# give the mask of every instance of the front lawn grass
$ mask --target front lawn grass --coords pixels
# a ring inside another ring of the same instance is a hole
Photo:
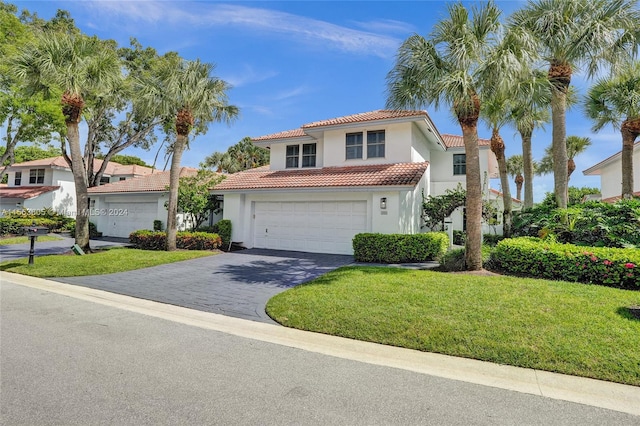
[[[24,236],[20,236],[16,237],[12,237],[4,238],[0,239],[0,245],[10,245],[19,244],[30,243],[30,237]],[[46,235],[42,236],[38,236],[36,242],[56,241],[61,240],[62,238],[55,236]]]
[[[125,248],[114,248],[107,250],[81,256],[73,255],[58,255],[36,256],[33,265],[28,265],[28,258],[19,259],[0,263],[0,270],[10,272],[38,277],[64,277],[108,274],[138,269],[207,256],[215,254],[211,251],[171,251],[173,252]]]
[[[640,305],[640,292],[593,285],[498,276],[485,276],[375,267],[344,267],[273,297],[267,304],[267,313],[278,322],[286,326],[366,341],[511,365],[557,372],[640,386],[640,323],[626,307]]]

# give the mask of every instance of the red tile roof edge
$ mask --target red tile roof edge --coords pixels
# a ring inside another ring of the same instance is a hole
[[[51,192],[60,188],[60,186],[20,186],[18,187],[4,187],[0,188],[0,198],[9,198],[30,199],[38,196],[48,192]]]

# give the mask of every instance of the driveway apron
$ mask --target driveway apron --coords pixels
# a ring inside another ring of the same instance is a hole
[[[255,249],[239,251],[119,273],[95,276],[55,278],[53,280],[164,303],[261,322],[274,323],[265,312],[265,304],[272,296],[337,268],[353,262],[353,256],[308,253]]]

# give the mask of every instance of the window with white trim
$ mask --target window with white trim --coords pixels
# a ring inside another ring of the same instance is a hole
[[[15,186],[19,186],[21,185],[22,173],[21,171],[17,171],[16,173],[15,171],[14,184]]]
[[[32,184],[44,184],[45,169],[31,169],[30,172],[29,179],[29,183]]]
[[[385,130],[379,130],[377,131],[367,131],[367,158],[385,158]]]
[[[358,132],[356,133],[346,133],[346,159],[363,159],[363,132]]]
[[[453,154],[453,174],[456,175],[465,175],[466,173],[466,155],[464,154]]]
[[[315,142],[310,144],[303,144],[302,155],[302,167],[316,167],[316,146]]]
[[[287,145],[286,148],[286,168],[299,168],[299,145]]]

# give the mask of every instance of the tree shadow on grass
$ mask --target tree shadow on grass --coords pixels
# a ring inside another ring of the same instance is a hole
[[[0,271],[6,271],[14,267],[24,266],[24,264],[20,262],[10,262],[8,263],[7,263],[0,265]]]
[[[620,307],[617,309],[617,313],[624,318],[634,321],[640,321],[640,306],[633,306],[629,307]]]

